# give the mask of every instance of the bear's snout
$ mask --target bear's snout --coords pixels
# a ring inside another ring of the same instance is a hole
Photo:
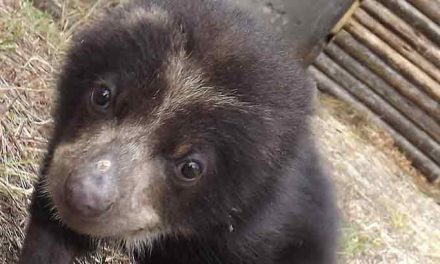
[[[117,198],[117,189],[114,184],[114,181],[116,170],[113,160],[108,157],[95,160],[83,169],[70,175],[65,182],[65,199],[68,209],[79,215],[81,217],[85,217],[87,218],[100,216],[111,209]]]

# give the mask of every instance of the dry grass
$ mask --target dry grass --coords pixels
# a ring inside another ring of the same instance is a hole
[[[433,183],[429,183],[426,178],[416,169],[412,166],[411,162],[398,148],[395,144],[391,136],[384,131],[373,124],[368,115],[361,114],[353,108],[341,101],[332,97],[321,94],[319,98],[319,105],[344,124],[349,126],[355,130],[357,135],[380,149],[398,165],[404,174],[409,175],[420,190],[427,195],[431,197],[440,204],[440,181],[436,181]]]
[[[397,151],[389,137],[373,126],[367,120],[340,103],[328,98],[320,99],[321,106],[314,123],[316,133],[320,140],[322,148],[333,168],[339,203],[344,220],[344,235],[340,251],[340,263],[438,263],[440,259],[440,232],[438,222],[440,218],[440,209],[433,200],[422,194],[413,183],[418,182],[424,191],[437,197],[439,189],[427,186],[401,153]],[[67,1],[70,5],[64,6],[60,20],[55,23],[50,16],[33,8],[28,1],[0,0],[0,225],[0,263],[15,263],[21,245],[26,216],[26,209],[32,189],[32,183],[37,175],[39,161],[44,153],[52,122],[49,113],[51,108],[52,80],[58,68],[58,62],[71,34],[86,19],[91,17],[105,5],[110,5],[117,1]],[[103,256],[90,259],[88,263],[122,263]]]
[[[38,170],[38,162],[44,150],[47,126],[51,122],[48,114],[50,93],[48,87],[48,81],[53,73],[53,67],[57,50],[58,31],[56,27],[46,15],[33,9],[29,3],[12,1],[0,4],[0,136],[0,206],[1,210],[0,221],[0,240],[1,246],[0,263],[14,263],[23,235],[28,198],[32,191],[32,183]]]
[[[416,183],[423,183],[422,187],[432,195],[438,198],[438,189],[423,182],[423,178],[394,146],[389,136],[369,123],[367,118],[361,116],[345,105],[325,96],[321,96],[319,109],[314,124],[314,129],[321,144],[321,148],[333,169],[333,178],[336,185],[339,206],[344,221],[342,242],[340,252],[340,263],[419,263],[428,264],[440,263],[440,227],[437,222],[440,217],[440,208],[433,198],[429,198],[421,192]]]
[[[78,1],[70,1],[71,7],[65,7],[64,15],[59,23],[55,23],[49,15],[34,8],[31,2],[27,1],[0,0],[0,152],[0,263],[15,263],[21,246],[27,213],[26,210],[32,190],[32,184],[38,173],[39,162],[43,155],[52,123],[50,115],[53,82],[61,55],[67,44],[71,33],[76,28],[95,11],[104,4],[109,5],[111,1],[99,1],[91,5]],[[102,258],[95,257],[94,263],[102,263]]]

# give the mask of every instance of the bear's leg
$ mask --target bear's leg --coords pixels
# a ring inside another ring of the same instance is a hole
[[[36,186],[33,196],[32,203],[30,209],[31,219],[26,231],[25,240],[23,246],[19,263],[22,264],[64,264],[73,263],[74,257],[91,249],[91,244],[88,238],[77,234],[63,226],[63,224],[54,219],[50,212],[51,206],[50,198],[44,195],[42,191],[42,186],[41,181]]]

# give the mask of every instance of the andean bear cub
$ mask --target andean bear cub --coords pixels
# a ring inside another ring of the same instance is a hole
[[[268,31],[257,25],[247,16],[224,2],[213,0],[145,0],[132,2],[117,8],[76,34],[66,57],[57,86],[58,95],[54,114],[55,126],[30,208],[31,215],[20,262],[24,264],[56,264],[71,263],[75,257],[92,252],[102,243],[122,244],[135,263],[177,264],[181,263],[270,264],[274,263],[315,264],[330,264],[335,262],[337,220],[331,184],[321,164],[309,126],[314,89],[299,61],[292,58]]]

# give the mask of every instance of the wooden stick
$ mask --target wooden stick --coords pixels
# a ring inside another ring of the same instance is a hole
[[[391,10],[397,14],[402,18],[429,38],[436,43],[440,43],[440,27],[435,23],[418,10],[411,5],[411,4],[406,1],[400,0],[381,0],[381,2]],[[431,0],[431,2],[435,2],[435,0]]]
[[[370,14],[377,19],[384,25],[392,30],[401,37],[411,44],[419,53],[423,55],[435,65],[440,68],[440,49],[437,44],[434,43],[423,35],[418,32],[411,26],[401,18],[397,16],[384,6],[376,1],[367,0],[362,3],[362,8]]]
[[[407,43],[398,36],[389,30],[372,17],[365,11],[360,9],[354,14],[354,18],[364,26],[370,30],[379,37],[386,42],[393,48],[412,62],[424,71],[434,79],[438,82],[440,82],[440,71],[438,67],[426,59],[416,51]]]
[[[428,17],[434,22],[438,24],[440,24],[440,1],[436,0],[406,0],[410,3]]]
[[[315,65],[357,98],[357,99],[361,101],[374,112],[382,118],[392,127],[405,137],[428,156],[432,158],[435,163],[440,164],[440,145],[433,139],[423,131],[419,129],[412,122],[391,106],[382,98],[373,92],[364,84],[360,82],[334,62],[325,54],[321,54],[315,62]]]
[[[316,80],[318,84],[318,88],[322,91],[330,94],[346,102],[359,112],[366,114],[371,121],[383,129],[392,136],[396,144],[406,155],[412,161],[414,166],[421,171],[430,182],[434,182],[435,180],[440,178],[440,168],[435,163],[412,144],[405,138],[376,115],[368,108],[357,99],[338,84],[325,75],[322,71],[313,66],[310,66],[309,71]]]
[[[330,34],[332,37],[338,33],[352,16],[359,7],[360,5],[360,0],[354,0],[354,1],[350,7],[340,20],[337,22],[335,26],[331,29]]]
[[[394,88],[389,85],[382,79],[358,62],[336,45],[330,44],[325,51],[326,54],[345,69],[346,71],[350,73],[359,80],[368,85],[368,87],[384,98],[389,103],[417,125],[439,143],[440,141],[440,126],[437,122],[424,112],[421,110],[412,102],[397,92]]]
[[[355,58],[383,79],[403,95],[415,103],[439,123],[440,121],[440,102],[431,98],[422,91],[421,91],[410,82],[385,63],[376,55],[370,51],[370,50],[344,30],[341,30],[338,34],[334,41],[334,43],[341,47],[345,51]]]
[[[348,31],[359,40],[364,43],[384,60],[396,69],[403,73],[408,78],[413,82],[421,87],[426,92],[432,96],[437,100],[440,100],[440,84],[434,80],[404,57],[397,53],[386,43],[380,39],[370,31],[356,21],[352,19],[346,26],[347,31]]]

